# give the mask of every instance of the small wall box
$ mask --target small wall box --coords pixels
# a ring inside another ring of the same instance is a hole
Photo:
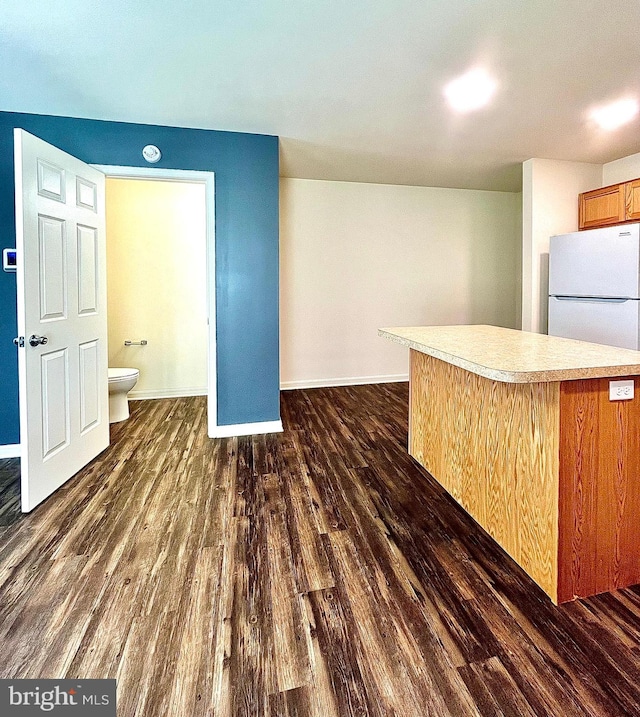
[[[17,268],[17,255],[15,249],[3,249],[3,270],[6,272],[16,272]]]

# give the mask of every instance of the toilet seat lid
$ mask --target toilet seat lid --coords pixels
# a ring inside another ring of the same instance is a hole
[[[108,368],[108,377],[110,380],[115,379],[122,379],[131,378],[139,375],[139,370],[132,368]]]

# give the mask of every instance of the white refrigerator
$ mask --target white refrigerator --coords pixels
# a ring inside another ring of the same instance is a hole
[[[549,299],[548,334],[637,350],[640,346],[640,224],[628,224],[555,236],[550,238],[549,265]]]

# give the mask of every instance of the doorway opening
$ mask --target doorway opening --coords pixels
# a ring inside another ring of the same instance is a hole
[[[217,424],[215,314],[215,194],[213,173],[147,168],[96,166],[106,177],[106,203],[109,351],[109,366],[138,368],[140,372],[138,383],[130,394],[131,398],[160,398],[207,394],[208,435],[213,438]]]
[[[207,364],[206,223],[205,184],[151,179],[126,179],[107,177],[105,186],[106,206],[108,361],[109,368],[131,368],[139,370],[138,382],[128,396],[132,399],[167,398],[208,394]]]

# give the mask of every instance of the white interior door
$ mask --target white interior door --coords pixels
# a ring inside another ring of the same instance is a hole
[[[19,128],[14,132],[16,188],[17,281],[18,330],[25,343],[19,349],[19,368],[22,510],[28,513],[109,445],[108,396],[104,174]]]

